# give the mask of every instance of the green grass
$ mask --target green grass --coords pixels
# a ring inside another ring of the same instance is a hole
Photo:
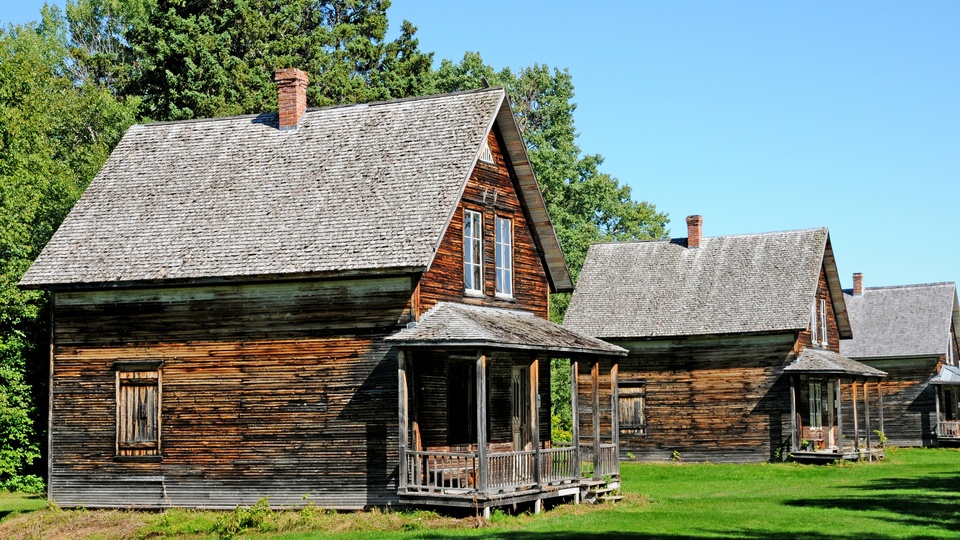
[[[234,536],[238,538],[300,539],[339,538],[420,538],[477,537],[516,540],[548,540],[585,537],[606,539],[769,538],[879,538],[960,538],[960,451],[951,449],[892,449],[883,463],[818,466],[790,464],[730,465],[710,464],[622,464],[625,499],[615,505],[563,505],[537,516],[496,513],[490,521],[444,517],[431,512],[372,512],[340,514],[316,508],[285,512],[257,512]],[[252,513],[173,510],[164,513],[63,511],[54,508],[42,510],[43,501],[10,494],[0,497],[0,538],[27,538],[214,538],[229,537],[228,525],[250,517]],[[17,534],[23,530],[33,531],[33,536]],[[6,515],[15,510],[28,513]]]

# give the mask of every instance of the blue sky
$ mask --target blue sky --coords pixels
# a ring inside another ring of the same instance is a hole
[[[582,151],[605,156],[604,170],[631,186],[636,198],[649,201],[670,214],[673,236],[686,236],[684,216],[697,213],[704,215],[704,234],[710,236],[829,226],[843,285],[850,288],[852,272],[864,272],[866,286],[960,280],[960,236],[957,229],[960,200],[960,2],[647,2],[586,3],[569,1],[502,1],[468,2],[395,0],[389,14],[394,33],[404,18],[417,25],[421,48],[441,58],[461,59],[465,51],[479,51],[489,65],[515,68],[537,63],[570,69],[576,89],[576,120]],[[0,9],[0,21],[21,22],[38,18],[40,2],[21,0]]]

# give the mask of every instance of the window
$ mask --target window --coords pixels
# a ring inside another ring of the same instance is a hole
[[[162,361],[118,361],[113,364],[116,375],[116,456],[134,459],[160,455],[160,417],[162,384],[161,373]]]
[[[619,381],[618,386],[619,429],[621,434],[646,434],[645,402],[646,394],[646,381]]]
[[[482,163],[493,164],[494,160],[490,146],[488,140],[485,140],[482,147],[480,152],[479,159]]]
[[[816,299],[811,307],[811,321],[810,325],[811,335],[811,345],[818,346],[824,348],[828,347],[828,333],[827,324],[826,299]]]
[[[821,346],[825,348],[828,346],[827,314],[826,311],[826,299],[819,299],[820,313],[820,328]]]
[[[463,245],[464,255],[465,287],[467,291],[483,292],[483,286],[482,255],[483,255],[482,242],[483,230],[481,213],[465,209],[464,216],[464,238]]]
[[[812,429],[822,429],[823,425],[823,418],[822,414],[823,408],[823,383],[819,382],[809,382],[809,404],[810,408],[809,427]]]
[[[495,242],[496,252],[495,256],[496,278],[496,293],[499,295],[512,296],[512,221],[508,219],[497,217],[495,222],[496,226],[496,235]]]

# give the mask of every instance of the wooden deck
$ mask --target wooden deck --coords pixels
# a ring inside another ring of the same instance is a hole
[[[881,448],[871,448],[873,449],[846,447],[842,449],[837,449],[810,451],[794,451],[790,452],[790,458],[794,461],[802,463],[830,463],[841,460],[846,461],[850,461],[867,460],[872,461],[884,459],[884,450]]]

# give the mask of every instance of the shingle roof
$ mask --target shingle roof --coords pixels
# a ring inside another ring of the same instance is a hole
[[[960,309],[958,305],[956,287],[953,282],[886,287],[867,287],[861,296],[853,296],[851,290],[843,291],[854,333],[852,339],[841,340],[841,353],[852,358],[947,355],[952,326],[960,335]]]
[[[53,288],[82,284],[107,284],[261,276],[357,273],[387,269],[423,269],[428,267],[465,186],[485,137],[496,120],[504,135],[534,227],[534,236],[547,262],[548,274],[558,289],[570,288],[569,276],[503,90],[498,88],[423,98],[309,110],[296,130],[278,131],[276,114],[132,126],[21,282],[22,287]]]
[[[783,371],[822,374],[842,374],[878,377],[885,377],[887,373],[856,361],[831,351],[810,348],[806,348],[796,360],[786,367]]]
[[[827,228],[792,231],[703,238],[698,248],[686,248],[686,239],[594,244],[590,248],[564,322],[565,327],[602,338],[636,338],[798,330],[808,326],[821,265],[825,266],[842,335],[849,333],[842,303],[835,300],[842,297]]]
[[[526,312],[445,302],[441,302],[423,315],[416,326],[404,329],[385,339],[408,346],[485,347],[501,349],[514,349],[548,351],[554,353],[626,356],[627,350],[598,339],[583,335]]]

